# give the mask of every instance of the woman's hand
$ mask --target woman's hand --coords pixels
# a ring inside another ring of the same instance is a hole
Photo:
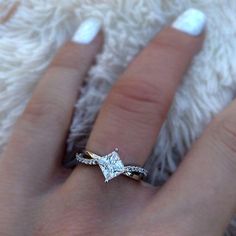
[[[18,120],[11,138],[0,161],[0,235],[45,236],[109,235],[202,236],[221,235],[234,213],[236,205],[236,188],[235,184],[236,172],[236,102],[219,115],[194,146],[176,173],[164,187],[158,190],[149,186],[145,186],[126,177],[120,176],[106,184],[98,167],[79,166],[72,171],[65,170],[61,164],[63,158],[67,134],[78,93],[79,87],[95,56],[101,48],[103,39],[101,33],[91,42],[99,28],[99,24],[93,20],[89,20],[80,28],[74,39],[75,43],[69,43],[60,51],[40,82],[22,117]],[[102,155],[109,153],[118,146],[123,163],[142,165],[149,156],[154,145],[159,131],[166,117],[177,88],[192,59],[202,46],[205,17],[198,11],[190,10],[177,20],[172,27],[168,27],[158,34],[130,65],[114,86],[103,105],[88,142],[87,149]]]

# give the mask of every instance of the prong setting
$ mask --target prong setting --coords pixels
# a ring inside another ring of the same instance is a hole
[[[76,158],[77,164],[82,163],[82,164],[91,165],[98,165],[100,168],[105,178],[105,183],[122,174],[126,176],[130,177],[134,179],[139,180],[147,176],[148,173],[149,172],[141,167],[135,166],[125,166],[120,158],[119,153],[119,149],[115,147],[114,151],[104,156],[100,156],[94,153],[87,151],[83,152],[85,153],[76,154]]]

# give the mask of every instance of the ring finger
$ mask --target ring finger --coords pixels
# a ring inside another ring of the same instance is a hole
[[[200,50],[204,38],[203,33],[205,22],[205,16],[199,11],[191,9],[187,11],[176,20],[171,27],[167,27],[154,38],[149,44],[136,58],[130,65],[114,86],[103,105],[87,144],[87,149],[102,156],[112,152],[117,146],[122,160],[125,164],[133,164],[142,166],[150,154],[158,135],[160,129],[167,115],[177,88],[196,53]],[[81,181],[87,184],[88,178],[97,183],[103,183],[103,179],[102,174],[98,174],[92,167],[86,168],[76,168],[69,180],[76,184]],[[96,179],[91,178],[96,176]]]

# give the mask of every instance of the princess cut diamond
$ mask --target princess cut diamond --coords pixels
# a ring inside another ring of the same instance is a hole
[[[123,173],[124,173],[125,169],[123,162],[121,160],[117,151],[113,151],[113,152],[109,154],[98,159],[97,158],[97,162],[102,171],[105,178],[105,182],[107,182],[112,179],[118,176]]]

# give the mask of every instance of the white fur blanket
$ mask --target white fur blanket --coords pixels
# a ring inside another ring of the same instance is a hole
[[[76,105],[76,111],[68,141],[68,151],[72,147],[74,140],[87,135],[90,128],[93,123],[96,113],[111,86],[130,61],[165,24],[169,23],[181,12],[187,8],[194,7],[203,10],[208,17],[207,38],[203,50],[196,59],[177,93],[170,113],[161,131],[152,155],[146,166],[151,167],[152,174],[151,183],[158,184],[165,182],[170,174],[174,172],[182,158],[193,142],[202,132],[204,128],[219,111],[233,100],[236,89],[236,26],[235,22],[236,4],[235,0],[138,0],[26,0],[18,1],[18,6],[15,11],[11,9],[16,1],[2,0],[0,4],[0,154],[7,141],[13,125],[17,118],[22,112],[43,72],[50,62],[57,49],[67,40],[71,37],[81,21],[88,16],[97,16],[103,21],[106,38],[103,53],[97,57],[97,65],[92,68],[88,76],[88,86],[83,89],[81,98]],[[233,223],[227,235],[236,235],[235,227]]]

